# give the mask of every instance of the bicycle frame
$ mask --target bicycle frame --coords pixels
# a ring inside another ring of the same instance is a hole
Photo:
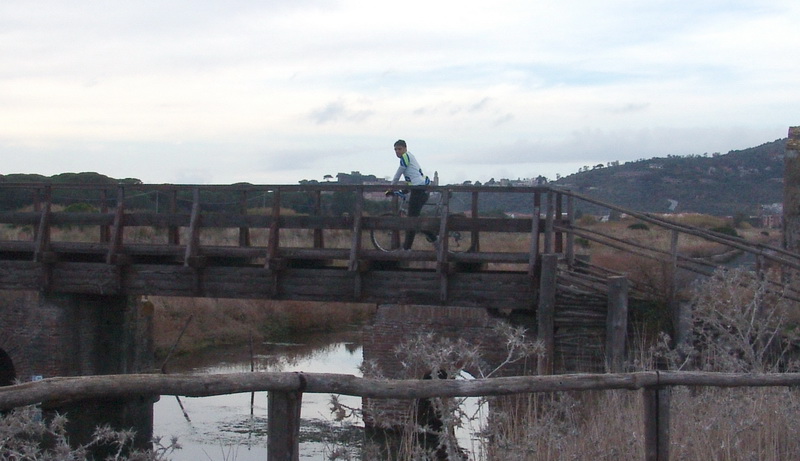
[[[376,249],[384,251],[391,251],[399,249],[400,236],[397,230],[388,229],[371,231],[371,240]],[[471,251],[473,248],[472,240],[470,235],[456,231],[448,231],[448,246],[447,248],[449,252],[462,252]],[[431,191],[431,195],[423,206],[423,210],[421,216],[433,217],[437,218],[442,216],[444,206],[443,193],[440,191]],[[393,191],[393,195],[399,198],[401,202],[396,212],[383,213],[381,216],[407,216],[408,208],[408,198],[409,194],[402,191]],[[463,213],[448,214],[451,216],[464,217]]]

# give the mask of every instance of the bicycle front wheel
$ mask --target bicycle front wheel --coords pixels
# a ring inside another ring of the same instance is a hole
[[[389,229],[371,229],[371,240],[375,248],[384,251],[390,251],[399,249],[401,244],[401,234],[399,230]],[[380,215],[380,217],[395,217],[399,215],[392,213],[385,213]]]
[[[472,233],[468,231],[457,231],[453,230],[448,232],[448,244],[447,248],[449,252],[457,253],[473,251]],[[462,219],[466,219],[466,215],[462,213],[456,213],[448,215],[451,218]]]

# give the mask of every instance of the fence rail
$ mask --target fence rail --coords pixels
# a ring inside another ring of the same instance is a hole
[[[704,387],[792,387],[800,385],[800,373],[757,374],[696,372],[647,371],[631,373],[523,376],[468,380],[393,380],[362,378],[351,375],[296,372],[292,373],[260,372],[202,375],[172,374],[140,374],[50,378],[39,381],[0,387],[0,411],[28,405],[58,403],[91,399],[121,399],[145,395],[168,395],[198,397],[247,392],[269,391],[269,420],[268,447],[270,460],[297,460],[298,449],[299,409],[303,393],[327,393],[383,399],[420,399],[436,397],[464,397],[499,396],[526,393],[613,390],[643,390],[645,449],[646,461],[668,460],[669,442],[669,388],[675,386]],[[292,421],[285,421],[286,415],[292,415]]]

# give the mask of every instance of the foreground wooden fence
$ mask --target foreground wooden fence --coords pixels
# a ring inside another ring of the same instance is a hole
[[[644,396],[645,461],[664,461],[669,459],[669,391],[672,386],[731,387],[771,387],[800,385],[800,373],[760,374],[649,371],[645,372],[606,374],[582,374],[508,377],[468,380],[386,380],[363,378],[343,374],[254,372],[246,373],[202,375],[177,374],[173,375],[143,374],[52,378],[0,388],[0,411],[33,404],[61,403],[89,399],[122,399],[135,395],[169,395],[199,397],[246,392],[268,391],[268,451],[270,460],[293,461],[298,459],[300,410],[303,393],[326,393],[386,399],[418,399],[436,397],[465,397],[496,396],[526,393],[605,390],[643,390]]]

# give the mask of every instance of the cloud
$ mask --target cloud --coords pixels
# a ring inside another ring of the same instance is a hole
[[[343,101],[336,101],[328,104],[322,108],[312,112],[310,117],[316,124],[323,124],[331,122],[343,121],[352,122],[362,122],[374,114],[371,110],[350,110]]]
[[[110,6],[81,2],[0,2],[0,150],[6,171],[54,173],[69,169],[95,170],[119,177],[137,176],[145,181],[294,182],[352,170],[388,176],[395,167],[390,144],[399,137],[407,139],[427,170],[441,171],[443,177],[485,180],[504,171],[529,176],[539,171],[571,173],[570,168],[616,160],[743,149],[782,137],[796,120],[800,94],[795,90],[800,61],[788,59],[800,45],[795,23],[800,7],[791,0],[725,2],[716,0],[686,4],[663,1],[632,3],[625,0],[560,2],[511,0],[492,4],[470,0],[433,2],[410,0],[401,5],[345,0],[158,2],[154,0]]]

